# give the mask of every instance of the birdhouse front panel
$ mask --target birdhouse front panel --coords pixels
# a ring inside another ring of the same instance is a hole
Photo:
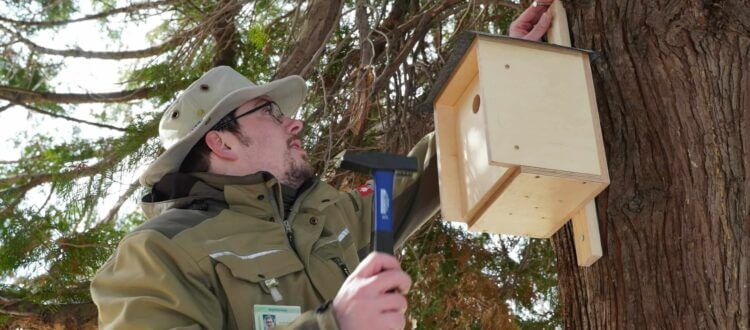
[[[479,37],[477,44],[478,68],[483,97],[482,102],[487,110],[484,114],[488,128],[487,135],[490,161],[499,165],[518,165],[600,177],[605,170],[599,149],[598,122],[588,57],[587,53],[571,49],[508,39],[492,39]]]

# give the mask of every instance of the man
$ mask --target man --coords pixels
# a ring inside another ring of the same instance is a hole
[[[142,175],[141,182],[153,188],[143,201],[144,210],[152,219],[124,237],[114,257],[106,263],[92,282],[92,295],[99,308],[102,326],[141,328],[187,327],[216,329],[223,328],[246,329],[257,323],[262,307],[274,305],[286,314],[299,310],[307,312],[296,318],[294,326],[326,328],[352,328],[356,325],[377,322],[388,328],[403,327],[406,302],[404,295],[409,290],[410,280],[393,256],[373,253],[359,265],[358,251],[369,246],[372,216],[370,196],[365,192],[342,193],[315,178],[298,135],[302,128],[302,122],[290,118],[304,99],[305,85],[301,78],[294,76],[257,87],[229,67],[218,67],[209,71],[189,87],[166,112],[160,124],[160,136],[167,149]]]
[[[150,220],[123,238],[117,250],[92,281],[92,296],[99,310],[100,326],[104,328],[161,329],[243,329],[263,327],[267,311],[273,310],[277,326],[287,319],[291,328],[332,329],[402,329],[405,323],[406,297],[412,281],[393,256],[373,252],[361,261],[358,252],[367,250],[370,242],[372,215],[372,198],[370,191],[340,192],[315,178],[299,138],[303,124],[293,117],[304,98],[306,86],[301,78],[292,76],[258,86],[228,67],[218,67],[209,71],[185,90],[167,110],[160,123],[160,137],[166,150],[141,176],[141,183],[153,189],[143,200],[143,208]],[[420,191],[438,191],[422,186],[436,183],[433,178],[401,181],[401,202],[413,207],[395,218],[409,221],[394,224],[399,243],[437,210],[436,198],[413,198]],[[539,39],[549,25],[550,18],[542,9],[531,7],[513,24],[511,36]],[[435,175],[434,147],[429,136],[416,146],[411,154],[419,158],[422,175]]]

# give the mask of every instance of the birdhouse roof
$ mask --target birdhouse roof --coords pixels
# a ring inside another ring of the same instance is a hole
[[[456,68],[460,65],[464,56],[470,49],[476,37],[480,37],[499,40],[511,40],[516,43],[525,44],[523,43],[532,44],[536,46],[543,45],[552,49],[557,48],[567,50],[574,50],[589,54],[596,54],[592,51],[578,48],[573,48],[540,42],[521,39],[475,31],[466,31],[459,36],[456,41],[451,54],[443,67],[437,77],[435,83],[431,89],[425,101],[418,106],[420,111],[434,112],[434,102],[446,86]]]

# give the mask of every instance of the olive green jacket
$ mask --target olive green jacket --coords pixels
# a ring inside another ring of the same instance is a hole
[[[350,271],[356,268],[360,260],[358,252],[369,250],[372,222],[372,196],[355,191],[343,193],[315,178],[304,185],[289,214],[284,214],[280,183],[268,173],[258,173],[241,178],[208,174],[174,174],[166,175],[144,199],[143,208],[150,220],[124,237],[115,252],[96,275],[91,284],[92,297],[98,308],[100,328],[111,329],[254,329],[254,305],[300,306],[302,313],[289,328],[334,329],[338,328],[330,303]],[[401,193],[394,206],[397,244],[402,244],[406,237],[437,212],[437,177],[434,144],[431,134],[418,144],[411,154],[418,157],[422,174],[399,180],[396,185]]]

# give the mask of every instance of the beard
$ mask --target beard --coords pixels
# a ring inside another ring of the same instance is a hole
[[[296,189],[300,187],[303,183],[314,176],[314,171],[312,167],[307,161],[305,156],[301,157],[293,157],[290,149],[286,149],[284,156],[284,161],[287,165],[285,172],[279,180],[282,183]]]

